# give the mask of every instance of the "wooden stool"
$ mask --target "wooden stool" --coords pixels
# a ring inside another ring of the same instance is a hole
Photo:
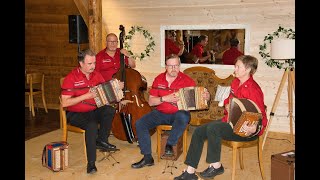
[[[164,131],[168,131],[172,129],[172,126],[170,125],[160,125],[156,127],[157,135],[157,148],[158,162],[160,161],[161,151],[161,135],[163,132]],[[187,130],[189,125],[188,125],[183,133],[183,151],[184,159],[186,159],[187,149]]]

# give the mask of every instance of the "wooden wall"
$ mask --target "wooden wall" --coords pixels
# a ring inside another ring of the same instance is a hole
[[[58,109],[59,101],[58,97],[60,93],[60,88],[59,79],[67,74],[73,68],[77,65],[77,58],[78,44],[69,44],[69,34],[68,15],[76,15],[80,14],[73,0],[26,0],[25,3],[25,68],[27,72],[43,72],[45,75],[45,94],[48,108]],[[36,106],[42,107],[42,103],[40,98],[35,98]],[[88,44],[80,44],[81,49],[88,47]],[[26,98],[25,104],[27,105],[28,101]]]

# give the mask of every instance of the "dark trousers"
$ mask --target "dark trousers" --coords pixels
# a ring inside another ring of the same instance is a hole
[[[149,113],[143,116],[138,120],[135,122],[136,128],[137,136],[141,153],[141,154],[145,155],[147,154],[151,154],[151,140],[149,132],[150,129],[154,128],[159,125],[172,125],[172,129],[171,129],[169,137],[168,136],[167,144],[172,145],[176,145],[180,136],[182,135],[184,131],[190,120],[190,112],[181,110],[173,114],[166,114],[161,112],[157,110],[154,110]]]
[[[184,163],[194,168],[197,168],[202,153],[204,142],[208,139],[207,146],[207,151],[206,162],[209,163],[220,162],[221,154],[221,139],[227,140],[238,141],[250,141],[254,140],[258,138],[258,136],[254,136],[249,138],[239,136],[233,133],[233,130],[229,124],[221,121],[221,120],[215,120],[211,122],[198,127],[194,130],[191,141],[189,147],[186,159]]]
[[[112,107],[107,105],[88,112],[68,112],[67,115],[67,120],[71,125],[76,126],[80,128],[85,130],[85,135],[87,155],[88,162],[95,162],[96,160],[96,140],[103,141],[105,142],[109,140],[108,139],[112,125],[112,121],[115,113],[115,109]],[[98,130],[98,124],[100,124],[100,128]]]

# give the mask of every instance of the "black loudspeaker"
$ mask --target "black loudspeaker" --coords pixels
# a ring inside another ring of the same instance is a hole
[[[87,43],[89,42],[88,37],[88,29],[81,15],[70,15],[68,16],[69,26],[69,43],[76,43],[78,44]]]

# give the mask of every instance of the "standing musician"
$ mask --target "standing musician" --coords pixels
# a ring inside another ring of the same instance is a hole
[[[258,138],[258,136],[262,135],[264,130],[267,125],[267,120],[264,103],[264,96],[260,87],[253,78],[253,74],[256,72],[258,65],[258,61],[255,57],[248,55],[243,56],[239,56],[236,60],[235,67],[235,78],[231,84],[231,92],[228,98],[224,100],[225,110],[225,115],[222,119],[213,121],[196,128],[192,136],[185,162],[187,168],[181,175],[174,178],[174,180],[197,180],[198,176],[194,173],[197,167],[202,153],[204,143],[207,139],[208,144],[207,147],[207,153],[206,162],[209,163],[209,167],[198,174],[202,179],[213,178],[218,175],[224,173],[224,168],[220,162],[221,154],[221,141],[222,139],[234,141],[252,141]],[[242,137],[234,133],[232,128],[229,123],[227,123],[230,98],[233,97],[244,98],[249,99],[256,103],[262,113],[262,128],[258,128],[254,125],[245,125],[244,130],[250,136],[246,137]]]
[[[101,74],[95,70],[96,61],[95,54],[90,50],[88,49],[83,51],[79,52],[78,57],[79,66],[75,68],[65,77],[61,87],[61,102],[63,107],[67,107],[66,114],[68,123],[85,130],[85,138],[88,162],[87,167],[87,173],[94,174],[97,170],[95,165],[96,157],[96,149],[100,149],[108,151],[112,150],[116,150],[116,146],[109,143],[108,138],[112,125],[112,120],[116,110],[112,107],[107,105],[97,108],[94,98],[97,97],[95,93],[89,91],[89,88],[105,82],[105,80]],[[100,128],[98,130],[98,124],[100,124]]]
[[[165,156],[173,156],[173,146],[177,144],[179,137],[182,135],[190,120],[190,112],[183,110],[179,110],[176,104],[179,99],[179,97],[175,95],[175,91],[179,90],[181,88],[196,86],[196,82],[188,76],[180,71],[180,60],[179,56],[175,54],[170,54],[172,55],[167,56],[165,61],[166,65],[166,72],[162,73],[156,77],[152,85],[152,89],[150,90],[149,105],[152,106],[157,106],[156,108],[136,121],[136,128],[137,136],[139,141],[139,145],[141,152],[141,154],[145,156],[138,162],[131,165],[132,168],[141,168],[145,166],[150,166],[154,165],[154,160],[151,154],[151,140],[149,130],[159,125],[165,124],[168,125],[172,125],[172,129],[168,138],[167,143],[165,147]],[[204,96],[206,100],[210,100],[210,96],[208,91],[206,91],[203,96]]]
[[[135,68],[136,67],[136,63],[134,59],[128,56],[130,56],[130,55],[126,49],[122,49],[118,48],[118,37],[113,33],[109,33],[106,37],[106,48],[100,51],[96,56],[96,70],[101,73],[105,80],[107,81],[111,80],[113,75],[117,73],[120,69],[120,53],[124,54],[125,56],[125,64],[131,68]]]

